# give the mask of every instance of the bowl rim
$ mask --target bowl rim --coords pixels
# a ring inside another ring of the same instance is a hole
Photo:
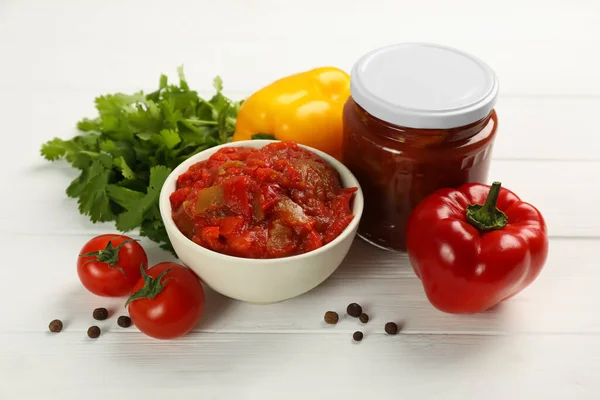
[[[177,183],[176,179],[192,165],[203,160],[207,159],[219,150],[228,147],[243,147],[250,143],[256,148],[261,148],[268,144],[279,142],[281,140],[245,140],[243,141],[231,142],[209,148],[190,157],[177,166],[166,178],[161,189],[159,197],[159,208],[162,219],[169,236],[175,235],[175,239],[199,252],[227,261],[235,261],[241,263],[259,265],[296,261],[309,258],[328,251],[348,237],[357,227],[361,219],[364,207],[364,199],[362,190],[358,181],[348,168],[335,158],[317,149],[297,143],[297,145],[318,155],[332,167],[336,170],[342,179],[348,181],[345,187],[357,187],[353,201],[353,212],[354,218],[346,228],[332,241],[317,249],[304,253],[287,257],[261,259],[238,257],[220,253],[197,244],[182,233],[173,221],[171,212],[170,195],[174,192],[166,188]]]

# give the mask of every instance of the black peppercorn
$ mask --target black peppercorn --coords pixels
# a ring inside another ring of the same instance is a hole
[[[389,322],[385,324],[385,332],[388,334],[392,335],[396,335],[398,332],[398,327],[396,323],[392,322]]]
[[[63,325],[62,321],[55,319],[49,324],[49,330],[54,333],[57,333],[61,331],[63,327]]]
[[[362,313],[362,309],[360,305],[356,303],[352,303],[347,306],[347,314],[355,318],[358,318],[361,314]]]
[[[339,317],[337,313],[333,311],[327,311],[324,316],[324,319],[327,324],[337,324],[338,320],[339,322]]]
[[[355,331],[353,335],[353,339],[356,341],[361,341],[363,338],[363,333],[359,331]]]
[[[100,328],[97,326],[92,326],[88,329],[87,333],[88,337],[89,337],[94,339],[99,337],[101,332]]]
[[[359,317],[360,322],[364,323],[366,324],[369,320],[369,316],[365,313],[361,313]]]
[[[127,328],[131,326],[131,318],[127,316],[120,316],[117,321],[117,323],[120,327]]]
[[[93,318],[96,320],[103,320],[107,319],[108,315],[108,312],[106,308],[96,308],[93,312]]]

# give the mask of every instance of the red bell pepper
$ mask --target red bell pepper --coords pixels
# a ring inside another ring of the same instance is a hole
[[[424,199],[411,213],[407,226],[407,250],[413,269],[422,282],[426,295],[433,306],[444,312],[461,314],[482,312],[515,295],[534,281],[540,272],[547,258],[548,246],[547,228],[542,215],[534,206],[524,202],[514,193],[501,187],[500,182],[495,182],[492,186],[472,183],[463,185],[456,189],[441,189]]]

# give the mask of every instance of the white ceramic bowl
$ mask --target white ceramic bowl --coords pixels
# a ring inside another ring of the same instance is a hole
[[[230,143],[208,149],[191,157],[178,166],[167,178],[160,194],[160,211],[170,240],[180,260],[198,274],[201,279],[214,290],[226,296],[239,300],[254,303],[270,303],[285,300],[302,294],[316,287],[331,275],[343,261],[355,237],[359,221],[363,211],[363,195],[357,180],[344,165],[329,155],[307,146],[303,147],[317,154],[338,171],[343,187],[359,187],[353,199],[353,212],[354,218],[349,225],[335,240],[316,250],[295,256],[275,259],[252,259],[229,256],[201,247],[182,234],[172,219],[170,196],[175,189],[178,176],[186,172],[191,165],[208,158],[221,148],[239,146],[260,148],[274,141],[268,140],[250,140]]]

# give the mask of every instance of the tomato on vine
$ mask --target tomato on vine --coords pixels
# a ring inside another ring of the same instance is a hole
[[[134,292],[126,302],[130,316],[133,322],[141,331],[149,336],[160,339],[171,339],[185,335],[194,328],[203,315],[205,303],[205,294],[200,279],[187,267],[171,262],[164,262],[158,264],[146,271],[142,268],[140,272],[142,276],[134,288]]]
[[[144,270],[148,268],[148,261],[146,253],[138,242],[126,236],[114,234],[106,234],[95,237],[87,242],[81,250],[77,262],[77,270],[79,278],[86,289],[95,294],[101,296],[117,297],[129,295],[131,291],[141,276],[140,268]]]

